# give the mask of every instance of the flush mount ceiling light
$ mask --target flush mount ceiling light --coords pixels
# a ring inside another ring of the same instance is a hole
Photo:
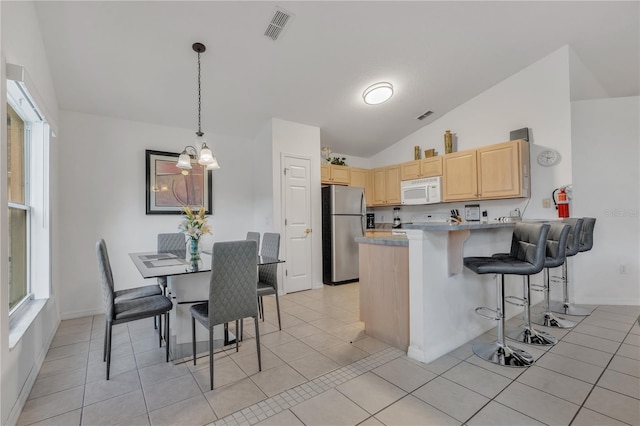
[[[363,93],[364,102],[370,105],[376,105],[385,102],[392,97],[393,93],[393,87],[390,83],[386,82],[380,82],[368,87]]]
[[[199,155],[195,147],[191,145],[187,145],[182,152],[179,157],[176,167],[185,170],[183,173],[189,173],[185,171],[192,169],[191,160],[197,158],[199,164],[208,166],[206,168],[212,170],[221,169],[215,156],[208,147],[204,138],[204,134],[201,130],[201,65],[200,56],[206,49],[205,45],[201,43],[194,43],[191,48],[197,53],[198,63],[198,126],[196,145],[201,147]]]

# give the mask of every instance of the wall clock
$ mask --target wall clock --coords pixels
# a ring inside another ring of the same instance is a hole
[[[538,153],[537,160],[540,165],[545,166],[551,166],[555,164],[559,161],[559,153],[554,150],[548,149]]]

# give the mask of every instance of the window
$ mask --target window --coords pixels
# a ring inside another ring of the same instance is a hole
[[[25,126],[25,122],[18,114],[10,103],[7,107],[7,169],[8,173],[7,180],[8,189],[9,225],[9,311],[14,310],[20,303],[30,296],[28,243],[29,239],[29,218],[30,208],[28,204],[28,175],[27,171],[28,139],[28,130]]]
[[[6,168],[8,223],[8,258],[10,341],[13,341],[12,327],[33,315],[33,299],[44,300],[50,296],[50,226],[49,203],[49,145],[51,130],[36,102],[30,93],[29,86],[36,93],[26,71],[20,66],[7,64],[7,94],[6,139],[7,147]],[[23,328],[19,325],[17,331]]]

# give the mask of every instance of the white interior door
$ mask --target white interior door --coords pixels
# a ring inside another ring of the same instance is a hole
[[[284,289],[286,293],[312,289],[312,243],[311,220],[310,173],[310,160],[306,158],[295,157],[284,155],[284,202],[286,250],[284,278]]]

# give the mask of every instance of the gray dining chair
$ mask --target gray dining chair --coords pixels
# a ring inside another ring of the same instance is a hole
[[[258,252],[260,252],[260,234],[259,232],[249,231],[246,236],[246,240],[249,240],[256,241],[257,245]]]
[[[157,235],[157,253],[168,253],[173,254],[182,259],[186,259],[186,244],[185,235],[182,233],[163,233]],[[166,296],[167,277],[157,277],[158,283],[162,289]]]
[[[164,314],[165,318],[165,329],[166,361],[169,362],[169,312],[173,306],[171,300],[160,293],[160,289],[157,285],[141,287],[117,291],[114,290],[114,281],[107,250],[106,243],[101,239],[96,244],[96,252],[100,281],[105,307],[105,333],[103,351],[103,361],[106,361],[106,380],[109,380],[111,354],[112,326],[141,319],[153,317]],[[162,339],[159,340],[161,347]]]
[[[211,274],[209,290],[209,301],[191,306],[190,310],[192,317],[192,340],[193,362],[196,366],[196,347],[195,324],[196,320],[209,331],[209,353],[210,385],[212,391],[214,387],[214,375],[213,332],[214,326],[235,321],[237,334],[239,327],[239,322],[250,317],[254,319],[259,371],[261,371],[260,341],[258,323],[257,292],[256,286],[257,278],[257,246],[255,241],[242,241],[221,242],[213,244]],[[236,350],[238,350],[239,339],[236,335]]]
[[[277,271],[278,264],[269,264],[265,265],[260,265],[258,269],[258,281],[257,286],[258,304],[261,316],[264,322],[264,311],[263,296],[275,295],[279,327],[281,331],[281,319],[278,294]],[[276,233],[265,233],[262,242],[261,256],[277,259],[279,255],[280,238],[280,234]]]
[[[185,235],[182,233],[163,233],[157,235],[157,253],[168,253],[173,254],[182,259],[186,259],[186,246]],[[162,290],[162,292],[166,297],[167,293],[166,289],[167,287],[167,276],[157,278],[158,284]],[[162,321],[161,316],[158,316],[158,325],[156,325],[156,321],[154,317],[154,327],[162,329]]]

